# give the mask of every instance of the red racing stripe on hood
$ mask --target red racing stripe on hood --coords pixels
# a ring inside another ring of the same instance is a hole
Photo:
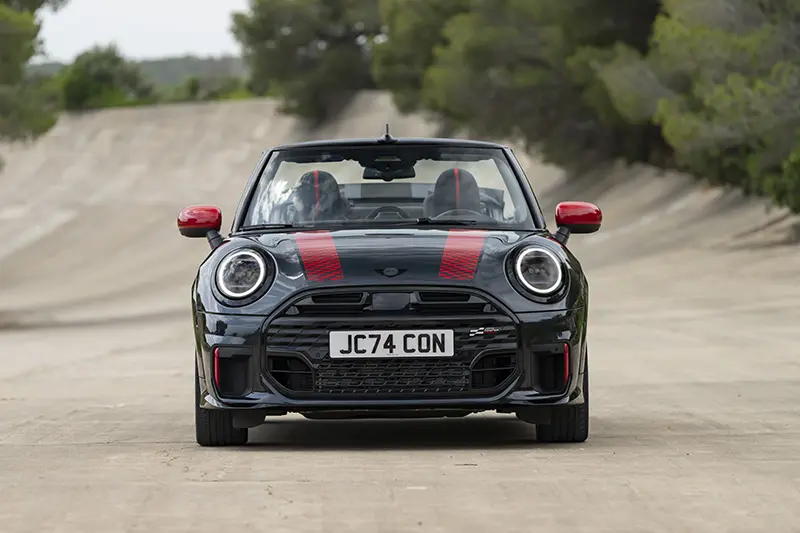
[[[446,241],[439,272],[440,277],[453,280],[470,280],[475,277],[480,256],[483,249],[487,231],[475,230],[450,230]]]
[[[294,236],[308,281],[336,281],[344,278],[338,253],[332,235],[327,231],[297,233]]]

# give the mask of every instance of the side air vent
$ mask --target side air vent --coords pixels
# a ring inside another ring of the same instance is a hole
[[[292,307],[297,310],[295,314],[308,317],[313,316],[328,316],[360,314],[363,310],[369,299],[369,294],[365,292],[357,292],[335,293],[319,294],[304,298],[293,305]]]
[[[438,314],[471,314],[492,313],[497,311],[483,299],[473,295],[466,293],[451,291],[421,291],[416,294],[416,303],[414,307],[416,309]]]
[[[360,292],[355,293],[337,293],[321,295],[316,295],[311,297],[310,300],[315,304],[329,305],[334,304],[357,304],[362,303],[365,301],[367,294]]]
[[[471,295],[464,293],[442,292],[425,291],[418,294],[420,302],[425,303],[466,303],[471,299]]]

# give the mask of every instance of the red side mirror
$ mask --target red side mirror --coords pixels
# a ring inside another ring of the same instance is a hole
[[[556,223],[559,228],[567,228],[571,233],[582,234],[586,234],[595,232],[599,230],[602,222],[602,212],[596,205],[587,202],[573,201],[559,203],[556,208]]]
[[[222,222],[222,214],[220,208],[213,206],[191,206],[182,210],[178,216],[177,221],[178,228],[182,236],[192,238],[206,237],[209,231],[220,231]]]

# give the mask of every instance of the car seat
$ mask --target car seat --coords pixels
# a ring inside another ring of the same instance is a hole
[[[433,192],[423,201],[423,207],[426,217],[433,217],[454,209],[463,209],[483,214],[479,187],[473,174],[466,170],[457,168],[452,168],[441,173],[434,185]]]
[[[301,176],[294,194],[295,221],[300,223],[318,220],[340,220],[346,218],[350,208],[349,202],[342,194],[338,183],[334,176],[328,172],[319,170],[307,172]]]

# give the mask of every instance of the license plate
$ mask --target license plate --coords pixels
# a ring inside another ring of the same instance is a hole
[[[329,352],[331,358],[380,358],[403,357],[450,357],[454,355],[454,335],[453,330],[392,330],[382,331],[370,330],[368,331],[333,331],[329,333]]]

